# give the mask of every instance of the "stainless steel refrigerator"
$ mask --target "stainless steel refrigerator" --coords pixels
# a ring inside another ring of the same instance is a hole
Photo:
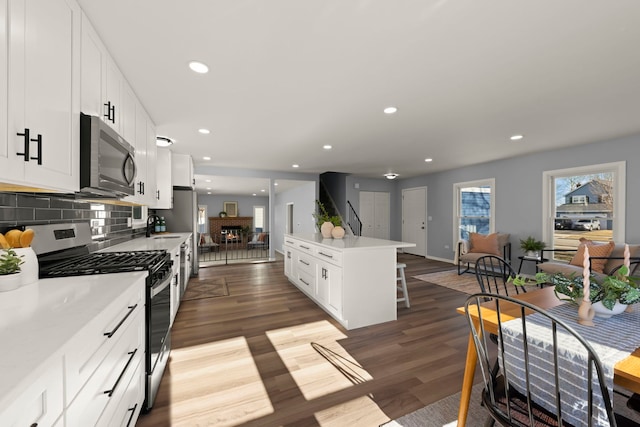
[[[181,189],[177,187],[173,189],[173,209],[156,209],[156,215],[165,218],[167,232],[188,232],[192,233],[192,240],[191,245],[192,249],[191,266],[192,275],[197,275],[199,266],[198,255],[198,224],[197,226],[198,212],[197,193],[190,189]]]

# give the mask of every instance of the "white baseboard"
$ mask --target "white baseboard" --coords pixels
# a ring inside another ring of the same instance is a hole
[[[456,265],[454,261],[454,260],[437,257],[427,255],[425,258],[427,259],[444,262],[447,263],[451,263],[452,265]]]

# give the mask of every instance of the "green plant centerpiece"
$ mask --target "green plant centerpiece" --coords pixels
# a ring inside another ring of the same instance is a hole
[[[601,277],[590,275],[589,297],[592,303],[599,302],[611,311],[617,302],[628,305],[640,302],[640,287],[637,282],[638,278],[628,276],[629,268],[623,265],[612,275]],[[584,296],[584,279],[582,275],[574,274],[566,276],[561,273],[549,274],[539,271],[532,280],[521,276],[516,277],[511,281],[516,285],[533,285],[550,284],[554,285],[554,292],[558,298],[579,305]]]
[[[316,220],[316,226],[320,232],[322,224],[326,222],[330,222],[334,226],[342,226],[341,218],[336,215],[330,215],[323,203],[318,200],[316,200],[318,211],[313,214]]]
[[[545,242],[538,240],[532,236],[528,236],[525,240],[521,239],[520,244],[521,249],[529,256],[539,257],[539,254],[546,246]]]
[[[4,249],[2,255],[0,255],[0,276],[9,275],[17,273],[21,271],[20,265],[23,263],[22,256],[20,256],[12,249]]]

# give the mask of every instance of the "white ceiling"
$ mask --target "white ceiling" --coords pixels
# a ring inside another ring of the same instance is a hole
[[[180,0],[78,0],[156,124],[158,133],[177,139],[172,151],[192,154],[196,165],[317,173],[328,171],[344,172],[366,177],[380,177],[391,170],[404,178],[525,153],[597,141],[640,132],[640,54],[640,0],[492,0],[407,0],[397,1],[349,0]],[[186,65],[195,58],[210,67],[210,73],[197,76]],[[399,109],[395,115],[384,115],[382,109],[391,104]],[[512,134],[525,134],[523,141],[508,140]],[[208,136],[196,132],[202,127],[212,130]],[[331,152],[322,149],[324,143],[333,145]]]

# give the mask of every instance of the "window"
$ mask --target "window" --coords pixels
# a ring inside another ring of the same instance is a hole
[[[494,231],[495,183],[495,179],[489,179],[477,181],[460,183],[454,184],[454,212],[456,216],[454,219],[454,242],[460,239],[468,239],[469,233],[474,232],[485,234],[489,234]]]
[[[265,207],[263,206],[254,206],[253,209],[253,213],[254,229],[256,232],[260,232],[264,231],[265,226],[264,222],[265,214]]]
[[[578,246],[580,238],[585,237],[591,240],[625,242],[625,200],[626,195],[625,182],[625,161],[543,172],[544,187],[543,192],[543,238],[546,243],[555,249],[572,249]]]
[[[572,196],[571,199],[571,203],[574,204],[585,204],[587,203],[587,199],[586,195],[578,195],[576,196]]]

